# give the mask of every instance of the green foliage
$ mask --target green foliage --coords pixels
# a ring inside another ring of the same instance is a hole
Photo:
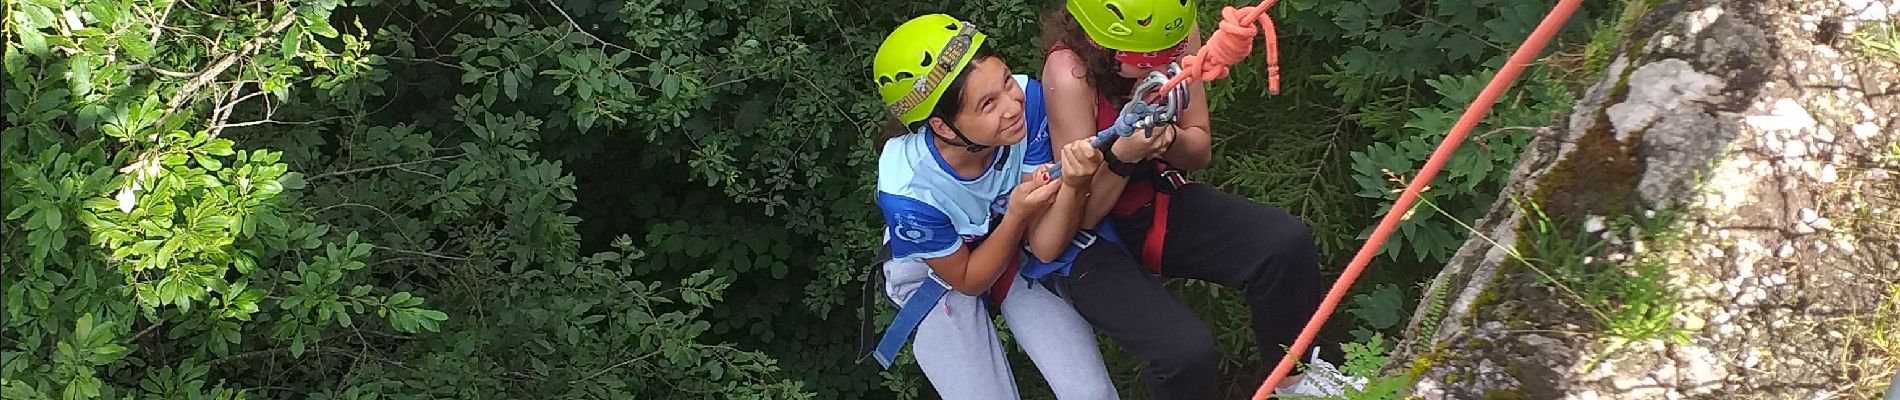
[[[1596,316],[1604,332],[1623,341],[1638,342],[1656,337],[1679,343],[1687,340],[1687,332],[1671,324],[1680,310],[1680,293],[1668,285],[1668,261],[1655,252],[1639,252],[1640,247],[1611,246],[1607,236],[1620,236],[1625,230],[1640,232],[1627,240],[1650,247],[1666,246],[1675,240],[1674,212],[1659,212],[1647,217],[1620,216],[1606,223],[1604,234],[1584,231],[1566,232],[1534,203],[1528,203],[1526,241],[1526,264],[1538,271],[1546,284],[1561,285]]]
[[[1889,20],[1884,23],[1869,23],[1858,32],[1854,32],[1854,38],[1864,52],[1872,56],[1884,58],[1896,62],[1900,62],[1900,23]]]
[[[1506,98],[1473,130],[1468,142],[1455,152],[1421,198],[1451,209],[1448,216],[1410,211],[1392,241],[1383,248],[1384,254],[1396,258],[1406,249],[1419,261],[1444,262],[1466,238],[1449,218],[1468,223],[1482,216],[1508,179],[1518,153],[1529,141],[1531,133],[1570,108],[1573,100],[1560,82],[1531,85]],[[1404,135],[1387,138],[1390,142],[1375,143],[1362,152],[1353,152],[1353,179],[1359,184],[1358,196],[1381,200],[1380,216],[1386,214],[1411,178],[1436,149],[1463,110],[1489,80],[1491,73],[1478,75],[1444,76],[1426,81],[1441,97],[1436,105],[1409,109],[1411,118],[1404,123]],[[1365,238],[1371,235],[1369,226],[1359,237]]]
[[[1287,74],[1294,82],[1287,90],[1288,96],[1324,97],[1328,116],[1344,115],[1345,131],[1369,134],[1371,143],[1338,139],[1321,142],[1347,146],[1345,151],[1327,152],[1342,160],[1318,175],[1334,183],[1332,193],[1350,192],[1377,201],[1382,215],[1397,196],[1392,182],[1404,182],[1428,156],[1510,50],[1526,36],[1549,7],[1539,2],[1501,3],[1479,0],[1422,3],[1393,0],[1373,0],[1352,2],[1289,0],[1278,7],[1283,41],[1325,44],[1301,45],[1304,51],[1322,50],[1331,60],[1308,60],[1324,70]],[[1426,195],[1451,208],[1456,217],[1469,221],[1488,204],[1516,159],[1516,152],[1528,139],[1529,127],[1543,126],[1570,105],[1568,89],[1560,83],[1547,83],[1550,72],[1535,68],[1474,131],[1471,144],[1460,150]],[[1462,239],[1453,225],[1428,216],[1414,216],[1382,251],[1396,261],[1406,251],[1413,261],[1443,262]],[[1590,6],[1565,32],[1555,46],[1561,47],[1575,38],[1595,8]],[[1323,129],[1287,131],[1281,141],[1311,142]],[[1339,212],[1359,213],[1346,209],[1301,213],[1310,218]],[[1369,234],[1369,227],[1355,223],[1345,233]],[[1296,180],[1275,182],[1274,186],[1313,185]],[[1348,242],[1326,248],[1350,248]],[[1209,95],[1222,100],[1223,92]],[[1349,199],[1331,204],[1352,204]]]
[[[1669,284],[1669,260],[1662,253],[1643,250],[1669,246],[1681,237],[1680,227],[1675,226],[1679,211],[1652,212],[1640,218],[1624,215],[1610,220],[1601,232],[1591,231],[1588,223],[1562,223],[1555,221],[1535,202],[1520,202],[1526,216],[1518,248],[1505,248],[1511,261],[1535,273],[1539,283],[1554,286],[1589,314],[1596,326],[1611,342],[1583,368],[1589,371],[1608,355],[1631,343],[1660,339],[1673,343],[1688,341],[1688,332],[1673,321],[1680,311],[1680,292]],[[1498,245],[1493,239],[1472,230],[1474,235]],[[1443,210],[1430,203],[1425,204],[1442,214]],[[1632,232],[1625,242],[1621,236],[1624,231]]]
[[[1347,311],[1359,319],[1361,323],[1352,333],[1355,339],[1361,341],[1370,340],[1379,335],[1375,332],[1389,331],[1399,326],[1406,319],[1408,310],[1405,306],[1404,294],[1396,285],[1388,283],[1376,284],[1371,291],[1354,295]]]
[[[630,238],[593,257],[578,257],[575,178],[541,155],[549,126],[539,115],[549,102],[504,105],[531,98],[536,66],[601,53],[574,49],[571,23],[534,27],[519,13],[470,14],[502,4],[352,1],[285,4],[99,1],[8,1],[7,86],[3,201],[5,323],[0,360],[7,398],[241,398],[246,396],[339,398],[634,397],[802,398],[811,395],[801,382],[777,377],[781,368],[770,356],[711,339],[709,316],[734,280],[708,271],[666,277],[635,273],[644,258]],[[391,61],[438,65],[401,49],[453,39],[468,59],[456,68],[483,78],[457,90],[414,90],[413,72]],[[699,81],[692,75],[665,75],[653,86],[681,102],[644,102],[637,114],[655,123],[677,123]],[[441,25],[423,40],[367,15],[480,18],[465,32]],[[572,111],[616,106],[610,102],[581,101],[554,114],[570,127]],[[666,70],[628,65],[628,74]],[[624,61],[629,51],[597,60]]]

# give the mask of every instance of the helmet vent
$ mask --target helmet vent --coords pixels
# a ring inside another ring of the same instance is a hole
[[[922,67],[930,67],[933,63],[934,55],[928,52],[924,52],[922,61],[919,65]]]
[[[1126,20],[1126,17],[1121,9],[1117,5],[1113,4],[1105,4],[1108,10],[1115,14],[1117,18],[1122,20]]]

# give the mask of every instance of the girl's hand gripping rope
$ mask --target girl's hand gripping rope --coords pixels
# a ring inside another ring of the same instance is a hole
[[[1165,86],[1170,79],[1169,75],[1158,72],[1153,72],[1137,85],[1134,98],[1124,105],[1114,123],[1106,129],[1099,131],[1092,140],[1091,145],[1100,151],[1109,151],[1108,146],[1115,142],[1110,138],[1130,136],[1139,131],[1152,138],[1154,130],[1157,126],[1174,123],[1188,105],[1188,91],[1186,86],[1176,86],[1163,93],[1150,93]],[[1061,166],[1057,165],[1049,171],[1051,179],[1060,177]],[[1171,65],[1170,72],[1178,74],[1181,70],[1179,65]],[[1149,98],[1156,100],[1154,104],[1147,103]]]

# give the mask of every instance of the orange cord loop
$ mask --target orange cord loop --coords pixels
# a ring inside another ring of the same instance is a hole
[[[1182,73],[1173,77],[1163,89],[1169,90],[1186,81],[1191,80],[1204,82],[1224,78],[1229,75],[1229,67],[1243,60],[1251,53],[1253,36],[1264,30],[1265,53],[1267,58],[1267,76],[1270,93],[1276,94],[1280,92],[1277,36],[1273,22],[1266,12],[1276,0],[1266,0],[1258,5],[1237,9],[1231,6],[1223,8],[1218,28],[1196,54],[1186,56],[1182,61],[1183,68]]]

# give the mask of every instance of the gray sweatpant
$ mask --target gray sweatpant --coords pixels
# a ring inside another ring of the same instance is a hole
[[[911,343],[918,363],[933,386],[944,400],[973,399],[1018,399],[1019,395],[1003,348],[992,323],[986,298],[970,296],[951,290],[921,322]],[[1006,324],[1059,399],[1068,400],[1118,399],[1118,395],[1109,378],[1091,327],[1069,304],[1042,285],[1029,286],[1023,279],[1016,279],[1000,307]],[[886,292],[893,301],[902,305],[925,279],[936,279],[925,264],[915,261],[890,261],[885,264]]]

